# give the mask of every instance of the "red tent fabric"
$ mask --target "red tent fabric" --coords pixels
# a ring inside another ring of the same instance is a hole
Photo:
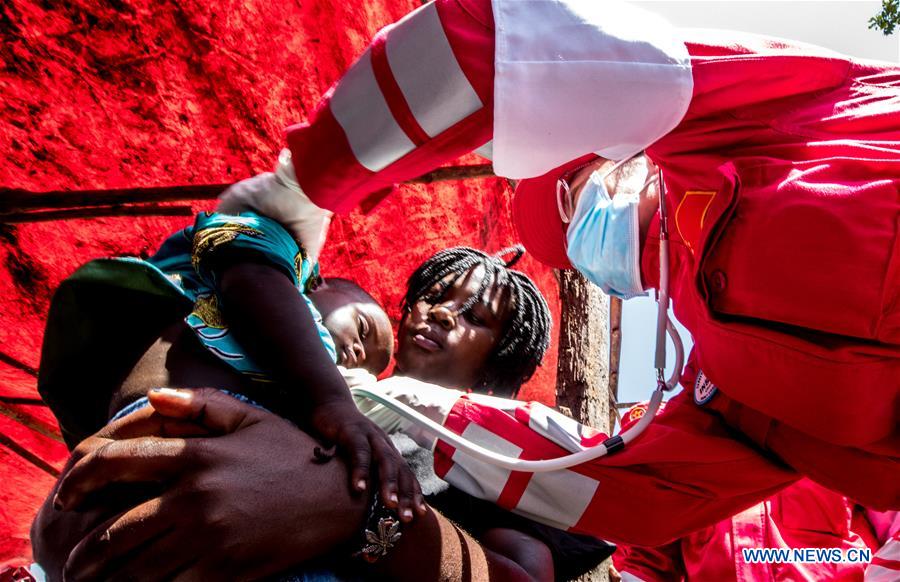
[[[13,0],[0,6],[0,144],[6,156],[0,167],[0,187],[34,191],[95,189],[226,183],[269,169],[283,143],[282,128],[304,119],[325,90],[355,58],[378,28],[399,18],[420,4],[414,0],[374,0],[363,3],[336,3],[325,0],[276,4],[265,0],[230,0],[214,3],[198,0],[73,0],[65,3]],[[113,255],[150,254],[165,236],[190,222],[189,217],[155,217],[99,218],[11,225],[0,223],[0,484],[0,564],[9,558],[29,558],[27,534],[31,518],[67,457],[52,416],[37,400],[35,381],[45,316],[52,293],[60,281],[88,259]],[[353,213],[334,222],[322,261],[323,274],[355,278],[385,304],[396,324],[405,279],[419,262],[440,248],[463,243],[493,252],[516,242],[510,218],[510,186],[500,178],[403,187],[368,215]],[[523,392],[523,398],[554,402],[556,347]],[[519,266],[535,278],[548,299],[555,321],[559,321],[558,288],[553,273],[526,256]],[[212,208],[209,201],[190,204],[193,211]],[[480,163],[473,155],[461,162]]]

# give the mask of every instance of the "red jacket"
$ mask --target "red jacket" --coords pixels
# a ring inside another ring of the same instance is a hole
[[[838,548],[847,558],[851,549],[857,551],[869,549],[861,536],[851,529],[851,509],[846,499],[807,480],[801,480],[768,499],[714,525],[694,532],[670,544],[653,548],[621,545],[614,556],[615,566],[623,575],[627,573],[647,582],[678,580],[730,580],[751,582],[790,581],[862,581],[868,560],[844,563],[754,563],[745,561],[741,550],[760,548]]]
[[[722,45],[687,43],[693,59],[694,94],[688,113],[678,127],[646,151],[664,169],[671,238],[671,293],[676,316],[691,331],[700,368],[725,393],[737,401],[826,442],[861,447],[895,436],[900,388],[900,68],[857,63],[839,57],[801,56],[792,47],[751,38],[746,44]],[[643,276],[652,287],[658,282],[658,249],[651,236],[643,255]]]

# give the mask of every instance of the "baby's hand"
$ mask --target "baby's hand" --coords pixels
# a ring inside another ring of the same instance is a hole
[[[424,515],[426,511],[423,497],[417,480],[384,431],[360,413],[353,404],[343,400],[318,405],[312,415],[313,426],[322,437],[342,448],[350,456],[351,488],[360,492],[367,490],[373,460],[380,483],[379,493],[383,504],[396,511],[404,523],[411,522],[415,514]]]

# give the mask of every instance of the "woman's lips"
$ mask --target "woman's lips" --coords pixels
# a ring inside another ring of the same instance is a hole
[[[418,346],[427,351],[433,352],[441,349],[441,346],[435,341],[427,337],[420,333],[416,333],[412,338],[414,343]]]

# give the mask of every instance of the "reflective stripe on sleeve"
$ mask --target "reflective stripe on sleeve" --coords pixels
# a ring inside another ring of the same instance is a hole
[[[331,97],[330,108],[333,115],[345,133],[352,151],[358,162],[370,171],[376,172],[386,167],[414,149],[414,145],[395,119],[376,80],[371,61],[371,51],[367,50],[345,75]]]
[[[480,109],[483,104],[463,72],[452,50],[435,6],[433,2],[418,9],[399,22],[396,29],[391,30],[386,40],[386,51],[391,70],[415,119],[428,136],[433,137]]]

